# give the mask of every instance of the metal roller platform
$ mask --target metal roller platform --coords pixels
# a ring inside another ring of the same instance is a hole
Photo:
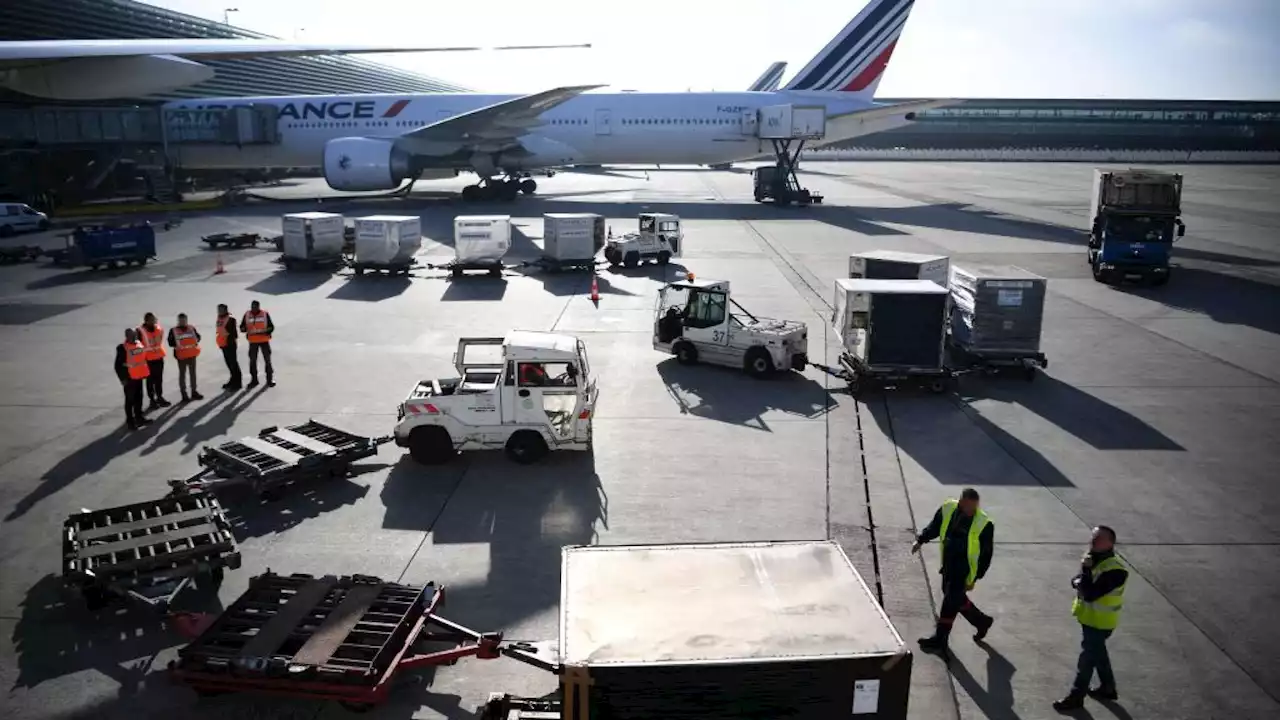
[[[199,491],[184,495],[94,511],[86,510],[67,518],[63,531],[64,577],[69,584],[79,588],[90,608],[100,608],[112,596],[129,597],[163,609],[197,575],[205,573],[215,582],[220,580],[224,567],[239,568],[241,559],[229,523],[215,498]]]
[[[418,667],[451,664],[464,657],[497,658],[504,653],[501,634],[477,633],[435,615],[444,600],[444,587],[401,585],[366,576],[277,575],[269,572],[250,581],[249,589],[182,650],[170,666],[174,679],[205,695],[226,692],[258,692],[336,701],[351,710],[364,711],[384,700],[396,673]],[[446,649],[420,654],[417,646],[433,642],[453,645]]]
[[[295,482],[348,476],[353,462],[376,455],[379,446],[392,440],[392,435],[372,438],[355,435],[312,420],[296,426],[266,428],[257,435],[215,446],[207,446],[200,452],[199,461],[202,469],[189,478],[169,482],[176,491],[209,490],[231,485],[247,484],[258,494],[268,493],[279,486]]]

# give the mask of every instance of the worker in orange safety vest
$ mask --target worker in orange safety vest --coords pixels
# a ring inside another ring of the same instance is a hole
[[[174,349],[174,357],[178,365],[181,401],[185,403],[194,400],[204,399],[197,389],[196,360],[200,353],[200,335],[194,326],[190,325],[186,313],[180,313],[177,317],[177,324],[169,330],[168,345]],[[188,396],[187,379],[189,374],[191,392]]]
[[[147,410],[153,410],[159,407],[167,407],[171,404],[163,396],[163,377],[165,352],[164,345],[164,330],[153,313],[148,312],[144,316],[143,323],[137,330],[139,339],[146,351],[145,355],[149,370],[146,380],[146,390],[150,403]]]
[[[146,349],[138,340],[136,329],[126,328],[124,332],[125,341],[117,346],[115,355],[114,368],[124,392],[126,419],[128,427],[132,430],[136,430],[152,421],[144,417],[142,407],[143,381],[150,374],[146,356]]]
[[[274,327],[271,315],[261,308],[259,301],[255,300],[251,304],[251,309],[243,316],[239,330],[244,333],[249,343],[249,366],[251,381],[246,388],[252,388],[258,386],[257,360],[260,353],[264,359],[267,387],[274,387],[273,372],[270,341],[274,332]]]

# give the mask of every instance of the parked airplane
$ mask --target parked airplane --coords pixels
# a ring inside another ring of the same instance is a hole
[[[0,42],[0,86],[25,94],[42,98],[68,100],[94,100],[145,96],[195,84],[213,78],[215,69],[196,61],[268,56],[277,57],[402,52],[448,52],[484,50],[478,47],[382,46],[363,44],[332,44],[296,43],[270,39],[114,39],[110,40],[49,40]],[[517,50],[591,46],[587,45],[554,45],[550,46],[511,46],[491,48],[495,50]]]
[[[464,188],[463,199],[512,199],[520,192],[533,193],[538,185],[526,171],[579,164],[717,164],[747,159],[771,152],[769,143],[758,137],[757,120],[760,108],[783,104],[825,107],[828,128],[824,143],[836,142],[909,124],[918,111],[949,104],[947,100],[916,101],[891,105],[876,104],[871,100],[915,0],[873,0],[779,92],[587,93],[597,85],[562,87],[525,96],[468,94],[369,95],[195,99],[167,104],[169,110],[195,110],[241,106],[271,106],[278,115],[279,143],[261,145],[177,145],[177,162],[182,168],[321,167],[329,186],[340,191],[390,190],[416,178],[452,176],[467,170],[477,172],[481,182]]]
[[[755,92],[771,92],[776,91],[785,72],[787,66],[786,62],[781,61],[772,63],[760,77],[749,86],[748,90]]]

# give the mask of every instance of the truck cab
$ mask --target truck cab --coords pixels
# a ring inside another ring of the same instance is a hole
[[[660,265],[667,265],[673,257],[682,256],[683,236],[681,220],[678,216],[664,213],[641,213],[638,217],[638,232],[626,234],[619,238],[609,238],[604,249],[605,259],[613,266],[622,265],[628,268],[634,268],[647,260],[654,260]]]
[[[1169,280],[1173,243],[1185,234],[1185,226],[1180,218],[1182,176],[1178,174],[1145,170],[1112,171],[1098,169],[1095,173],[1091,211],[1092,223],[1090,229],[1087,257],[1095,280],[1106,283],[1128,280],[1144,280],[1154,285],[1163,285]]]
[[[582,341],[571,335],[514,330],[504,337],[461,338],[454,359],[455,377],[430,379],[417,383],[399,409],[394,435],[397,445],[408,448],[413,459],[428,465],[447,461],[461,451],[502,448],[512,460],[524,464],[537,461],[553,450],[589,450],[592,442],[592,418],[598,390]]]
[[[659,291],[655,312],[653,339],[653,349],[673,355],[683,364],[690,365],[702,362],[741,369],[754,377],[770,377],[778,371],[801,370],[807,365],[807,326],[801,322],[756,317],[732,300],[728,281],[688,279],[668,284]]]

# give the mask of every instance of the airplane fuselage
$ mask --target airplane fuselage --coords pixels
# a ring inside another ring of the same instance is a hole
[[[531,134],[560,143],[574,150],[573,162],[584,164],[705,164],[731,162],[770,151],[756,136],[754,118],[761,107],[790,103],[825,106],[829,115],[869,107],[869,102],[827,93],[749,92],[683,93],[586,93],[545,111]],[[200,169],[283,167],[320,168],[325,144],[335,138],[360,137],[392,139],[447,118],[520,97],[516,95],[434,93],[430,94],[212,98],[177,101],[165,106],[170,109],[216,108],[243,105],[274,105],[278,111],[279,143],[249,146],[177,144],[174,149],[180,167]],[[426,167],[466,169],[465,163],[443,158],[427,162]]]

